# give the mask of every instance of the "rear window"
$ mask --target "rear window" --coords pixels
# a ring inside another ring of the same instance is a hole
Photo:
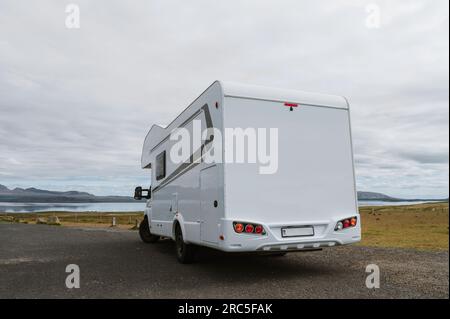
[[[156,180],[158,181],[162,179],[166,176],[166,153],[164,150],[163,152],[157,155],[156,158],[156,168],[155,166],[156,174]]]

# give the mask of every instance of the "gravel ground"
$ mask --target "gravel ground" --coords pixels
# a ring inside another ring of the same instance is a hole
[[[449,298],[449,252],[426,252],[402,249],[390,249],[353,246],[330,248],[319,252],[293,253],[283,257],[248,255],[232,255],[201,248],[196,264],[182,265],[176,261],[172,242],[164,241],[154,245],[145,244],[140,241],[137,232],[112,229],[90,229],[58,227],[42,225],[0,224],[0,298]],[[68,264],[79,264],[81,275],[81,288],[68,290],[65,285],[66,276],[65,269]],[[380,289],[368,289],[365,285],[366,276],[365,267],[370,264],[379,265],[381,280]]]

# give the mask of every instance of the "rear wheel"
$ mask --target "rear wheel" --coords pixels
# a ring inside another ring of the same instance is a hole
[[[146,216],[143,221],[140,223],[139,228],[139,235],[143,242],[148,243],[156,243],[159,239],[161,237],[151,234],[149,224],[148,219]]]
[[[175,230],[176,255],[179,262],[185,264],[192,263],[194,259],[194,257],[195,249],[193,245],[187,244],[184,241],[183,234],[181,228],[179,224],[177,224]]]

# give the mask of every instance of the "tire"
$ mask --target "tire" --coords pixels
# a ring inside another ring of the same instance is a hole
[[[188,264],[193,262],[194,260],[195,248],[193,245],[187,244],[185,243],[180,225],[178,223],[175,227],[175,237],[176,255],[179,262],[183,264]]]
[[[139,228],[139,233],[141,240],[145,243],[156,243],[159,239],[161,237],[154,235],[151,234],[147,216],[145,217],[143,221],[140,223]]]

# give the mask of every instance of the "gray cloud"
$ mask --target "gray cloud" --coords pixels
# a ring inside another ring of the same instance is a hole
[[[407,160],[412,160],[418,163],[423,164],[448,164],[449,160],[449,156],[448,152],[435,152],[417,151],[414,150],[410,151],[405,151],[399,154],[399,156]]]
[[[342,0],[323,3],[316,1],[245,1],[233,2],[190,1],[188,5],[179,1],[77,1],[81,10],[81,30],[65,29],[65,4],[46,0],[34,2],[16,0],[0,2],[0,182],[8,185],[87,190],[102,194],[127,194],[134,185],[148,183],[148,175],[138,167],[143,139],[152,123],[166,124],[215,79],[346,95],[351,103],[358,188],[385,192],[395,196],[448,196],[448,144],[449,92],[448,1],[362,1]],[[381,9],[382,24],[380,29],[368,29],[365,25],[367,3],[378,3]]]

